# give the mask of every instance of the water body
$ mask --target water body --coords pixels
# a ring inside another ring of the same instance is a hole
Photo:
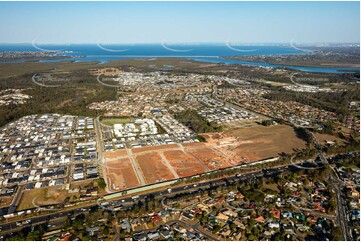
[[[153,44],[121,45],[108,45],[86,44],[58,45],[49,45],[15,44],[1,44],[0,51],[37,51],[41,50],[54,51],[60,51],[59,53],[69,56],[69,58],[48,60],[42,60],[39,62],[57,62],[67,60],[78,62],[82,62],[97,61],[101,63],[107,63],[108,61],[135,58],[160,58],[165,57],[172,58],[188,58],[196,61],[229,64],[235,64],[255,66],[278,68],[286,67],[295,69],[300,71],[330,73],[340,73],[348,71],[356,71],[360,68],[352,68],[312,67],[305,67],[273,64],[262,62],[254,62],[226,59],[221,56],[273,55],[306,54],[302,51],[288,46],[237,46],[222,44],[177,45]]]

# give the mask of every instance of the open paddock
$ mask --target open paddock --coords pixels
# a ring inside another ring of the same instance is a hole
[[[18,211],[35,208],[39,206],[53,205],[58,204],[62,202],[66,199],[67,196],[69,196],[68,192],[63,185],[58,185],[60,186],[46,187],[29,190],[25,190],[20,200],[17,210]],[[75,195],[77,194],[72,194]]]
[[[320,144],[326,144],[324,143],[329,142],[331,141],[336,143],[343,144],[344,142],[345,141],[340,138],[336,136],[327,134],[321,134],[316,132],[312,133],[314,134],[317,140]]]
[[[258,125],[255,126],[246,128],[230,130],[223,132],[221,135],[217,134],[206,134],[205,137],[207,141],[207,145],[215,147],[219,150],[236,160],[249,161],[254,161],[271,157],[278,156],[281,152],[290,153],[295,149],[301,149],[306,147],[306,142],[297,137],[297,136],[292,126],[285,125],[264,126]]]

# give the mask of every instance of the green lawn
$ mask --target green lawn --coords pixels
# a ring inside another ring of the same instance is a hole
[[[136,119],[134,118],[129,117],[125,117],[123,118],[106,118],[102,120],[101,121],[102,124],[109,126],[113,126],[115,124],[124,124],[132,122]]]

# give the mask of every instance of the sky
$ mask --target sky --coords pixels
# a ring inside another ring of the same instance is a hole
[[[196,43],[203,42],[228,43],[289,43],[292,39],[294,43],[360,43],[360,2],[0,2],[0,43],[52,43],[56,44],[73,43],[100,43],[104,44],[119,43]]]

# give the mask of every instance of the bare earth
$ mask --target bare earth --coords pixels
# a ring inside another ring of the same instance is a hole
[[[227,162],[227,160],[225,157],[209,148],[200,148],[198,149],[193,149],[189,150],[189,152],[200,160],[211,170],[215,170],[231,166],[231,164]]]
[[[140,186],[140,184],[137,178],[134,170],[129,158],[123,158],[116,160],[107,162],[107,167],[106,172],[107,170],[108,186],[111,191],[116,190],[123,190],[129,188]]]
[[[175,150],[173,151],[168,151],[164,152],[164,154],[167,159],[180,177],[184,177],[203,173],[205,172],[204,168],[191,156],[187,154],[180,150]]]
[[[213,133],[201,134],[208,141],[204,143],[192,143],[182,144],[185,149],[184,151],[176,144],[137,148],[131,149],[141,170],[140,172],[147,184],[174,179],[176,174],[180,177],[184,177],[202,173],[206,171],[206,166],[211,170],[215,170],[253,161],[264,159],[277,156],[282,152],[291,153],[295,149],[305,148],[305,142],[297,137],[292,127],[285,125],[267,126],[256,125],[251,127],[230,130],[220,133]],[[126,150],[120,150],[111,152],[105,152],[105,156],[107,161],[107,183],[110,190],[122,190],[134,187],[140,186],[133,167],[128,157]],[[325,139],[330,139],[330,137],[322,137]]]
[[[146,181],[148,184],[174,179],[174,177],[171,172],[168,168],[163,162],[161,156],[157,153],[159,152],[154,152],[143,155],[139,155],[136,157],[145,177]]]

